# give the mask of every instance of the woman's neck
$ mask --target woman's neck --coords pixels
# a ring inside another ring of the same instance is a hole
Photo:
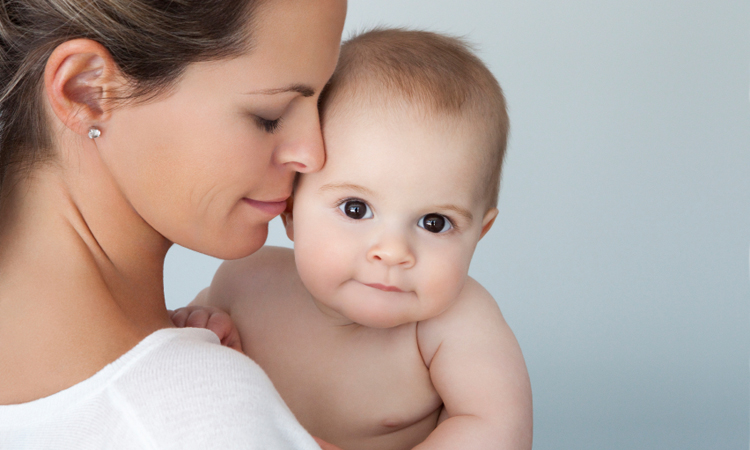
[[[17,183],[0,204],[0,361],[0,404],[22,403],[52,394],[86,379],[123,354],[152,332],[171,325],[165,307],[163,293],[163,262],[170,243],[145,223],[125,200],[104,171],[89,173],[97,167],[79,167],[75,176],[65,176],[72,171],[48,165],[36,169],[31,176]]]

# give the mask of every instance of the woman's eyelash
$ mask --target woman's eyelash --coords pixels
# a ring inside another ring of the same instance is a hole
[[[259,126],[266,132],[271,134],[278,130],[281,124],[281,119],[270,120],[259,117],[257,117],[256,120]]]

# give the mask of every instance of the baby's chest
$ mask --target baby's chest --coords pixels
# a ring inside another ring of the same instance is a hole
[[[285,363],[286,367],[278,366],[266,369],[285,400],[302,424],[313,434],[329,437],[335,434],[340,442],[352,439],[368,439],[391,434],[395,436],[401,434],[408,441],[416,439],[410,435],[420,434],[419,443],[434,427],[442,403],[431,382],[417,345],[415,327],[407,325],[398,330],[366,330],[361,333],[353,333],[346,338],[321,336],[300,342],[295,356]],[[301,366],[305,368],[304,375],[299,375]],[[299,376],[288,376],[294,372]]]

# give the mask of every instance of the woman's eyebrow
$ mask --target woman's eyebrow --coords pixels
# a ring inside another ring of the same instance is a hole
[[[300,84],[295,84],[280,88],[263,89],[258,91],[247,92],[246,95],[273,95],[281,93],[291,92],[295,92],[299,93],[304,97],[311,97],[315,95],[315,90],[311,87],[306,85]]]

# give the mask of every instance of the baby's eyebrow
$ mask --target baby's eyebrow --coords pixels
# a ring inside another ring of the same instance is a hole
[[[333,190],[352,190],[360,193],[366,195],[372,196],[373,192],[367,188],[363,186],[358,185],[349,183],[330,183],[322,186],[318,189],[321,192]]]
[[[452,211],[456,213],[465,218],[468,222],[472,222],[473,218],[473,214],[469,210],[450,204],[440,205],[436,206],[437,209],[442,210],[447,210]]]

